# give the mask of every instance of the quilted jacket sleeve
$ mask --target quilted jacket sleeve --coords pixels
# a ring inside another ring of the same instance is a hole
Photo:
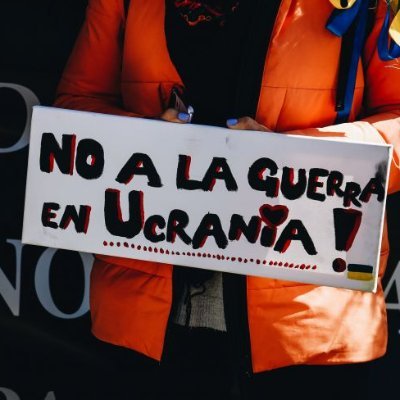
[[[122,29],[125,17],[122,0],[89,0],[86,18],[64,72],[57,90],[57,98],[54,105],[58,107],[126,116],[138,116],[123,109],[120,92],[120,81],[122,50]]]
[[[331,139],[343,140],[347,139],[361,141],[383,143],[389,143],[393,145],[393,157],[388,188],[388,192],[392,193],[400,190],[400,58],[389,62],[380,61],[377,49],[377,39],[382,26],[386,10],[386,3],[382,1],[379,4],[375,26],[369,36],[365,46],[363,59],[364,65],[365,87],[365,108],[364,113],[366,117],[359,121],[312,129],[308,129],[292,133],[310,136],[316,136]]]

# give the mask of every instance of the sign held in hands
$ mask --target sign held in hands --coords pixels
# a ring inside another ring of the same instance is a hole
[[[342,142],[270,133],[231,131],[227,129],[203,126],[172,124],[164,122],[35,106],[32,123],[23,235],[25,243],[251,275],[370,291],[376,290],[376,284],[391,146]]]

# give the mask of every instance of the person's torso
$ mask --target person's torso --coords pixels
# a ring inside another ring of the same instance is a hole
[[[333,123],[336,117],[335,106],[335,98],[338,74],[341,40],[328,31],[325,26],[332,10],[329,1],[313,0],[282,0],[273,28],[266,55],[256,116],[257,120],[273,130],[280,132],[312,127],[326,126]],[[145,0],[132,0],[126,26],[122,78],[122,91],[124,106],[131,111],[145,115],[158,115],[167,105],[171,89],[175,84],[182,85],[182,80],[170,57],[165,32],[165,0],[154,0],[150,8]],[[361,64],[357,78],[351,121],[361,112],[364,83]],[[146,12],[134,12],[141,9]]]

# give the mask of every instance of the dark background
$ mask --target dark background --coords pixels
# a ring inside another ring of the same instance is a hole
[[[71,252],[24,245],[20,243],[28,149],[27,141],[21,140],[29,113],[19,85],[29,89],[40,104],[51,106],[56,86],[84,17],[87,0],[2,0],[0,4],[0,248],[0,400],[113,399],[112,395],[102,390],[100,383],[105,380],[112,384],[115,373],[110,362],[98,348],[98,344],[90,334],[90,319],[88,311],[88,276],[91,266],[91,256]],[[389,229],[392,249],[385,281],[387,297],[390,337],[387,355],[375,363],[373,376],[365,379],[370,388],[370,398],[395,399],[399,398],[398,375],[400,368],[400,290],[400,249],[399,194],[388,198]],[[364,333],[359,331],[361,341]]]

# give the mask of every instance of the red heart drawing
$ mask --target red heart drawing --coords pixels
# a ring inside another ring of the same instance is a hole
[[[287,207],[283,205],[272,206],[268,204],[264,204],[264,205],[260,207],[259,211],[262,219],[264,223],[265,223],[269,226],[279,226],[287,219],[289,211]]]

